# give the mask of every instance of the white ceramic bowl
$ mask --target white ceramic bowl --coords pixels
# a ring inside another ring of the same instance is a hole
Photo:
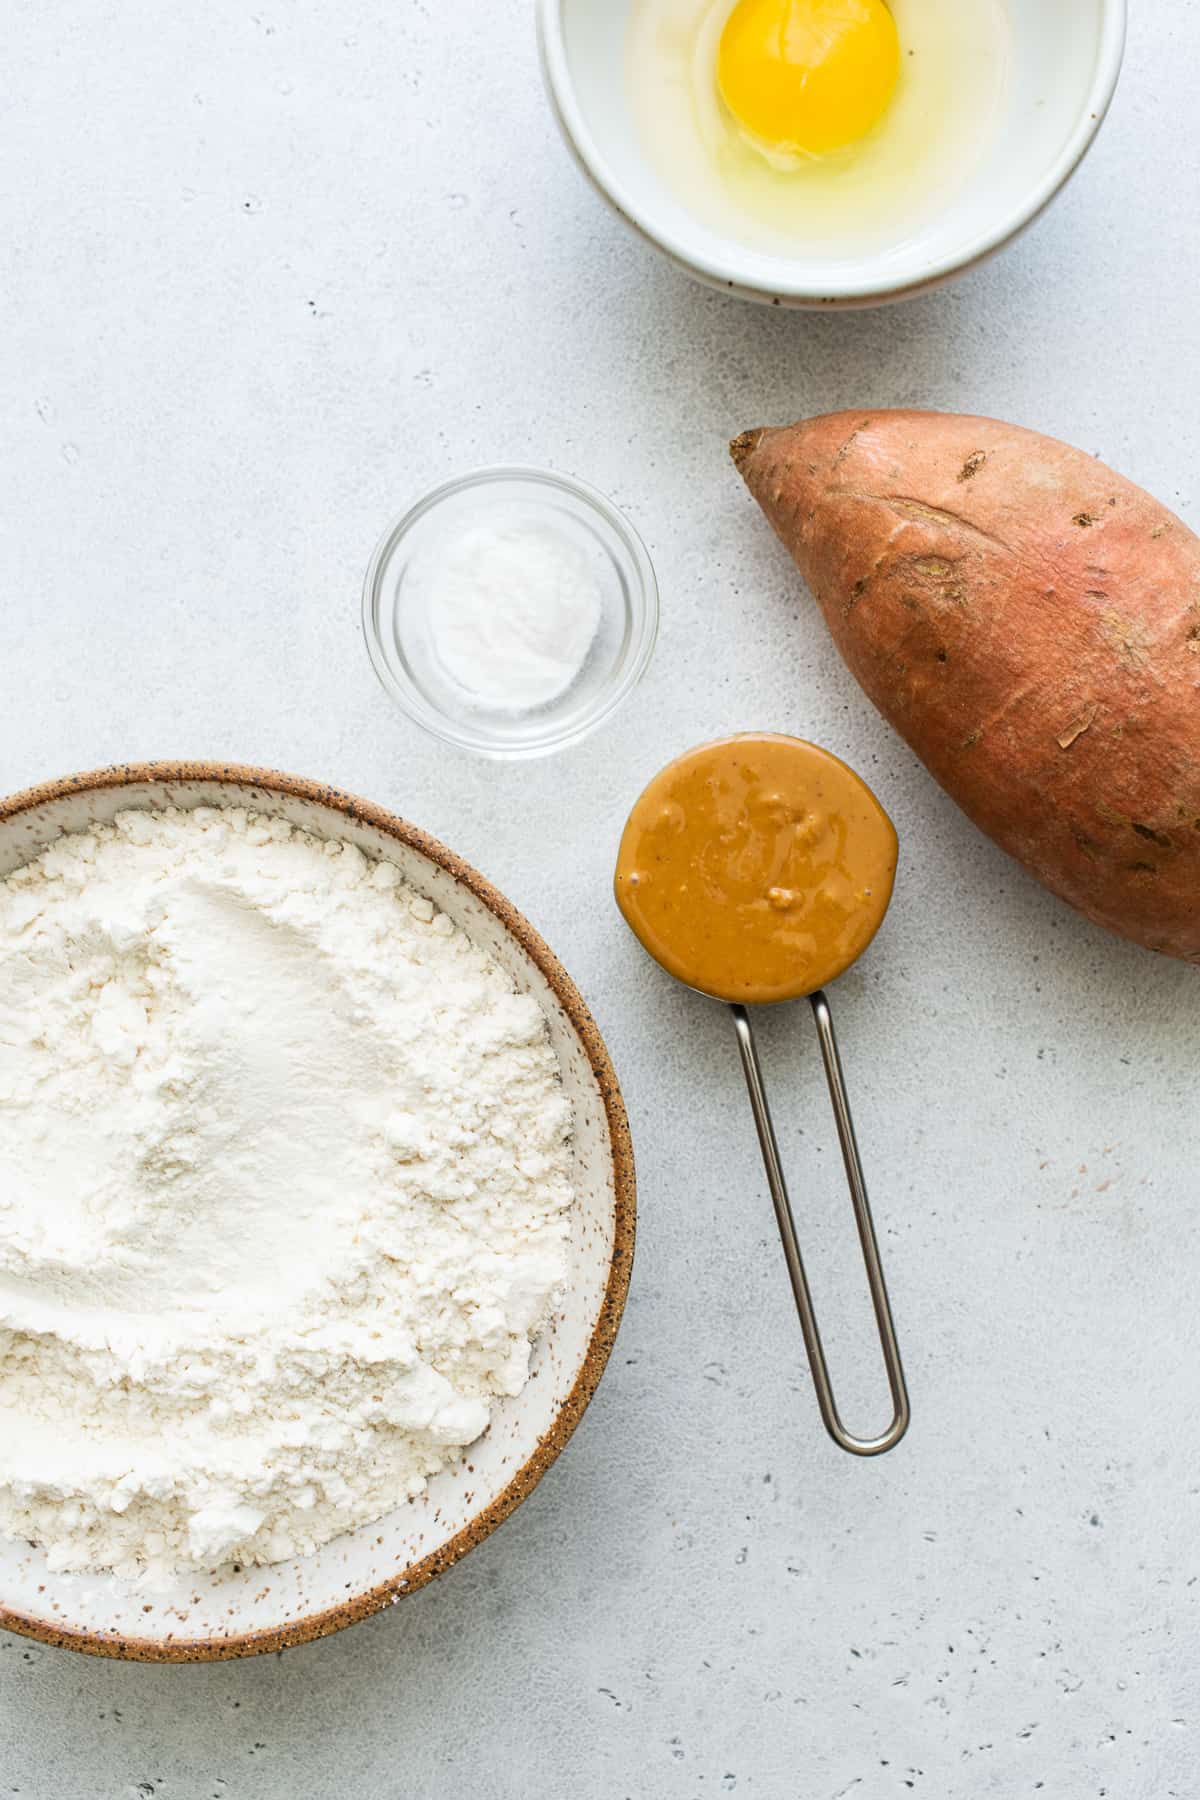
[[[517,1507],[566,1443],[603,1371],[624,1305],[633,1251],[635,1196],[632,1154],[619,1088],[603,1042],[574,985],[533,928],[474,870],[420,831],[369,803],[296,778],[238,766],[153,763],[73,776],[0,802],[0,879],[64,832],[84,830],[126,808],[239,804],[280,816],[317,834],[340,837],[398,865],[407,879],[482,945],[543,1008],[575,1113],[576,1211],[571,1282],[560,1311],[534,1350],[533,1377],[520,1395],[497,1406],[488,1432],[457,1465],[433,1478],[424,1496],[305,1557],[270,1566],[176,1578],[166,1589],[143,1589],[116,1576],[51,1574],[40,1550],[0,1537],[0,1628],[96,1654],[156,1661],[216,1660],[271,1650],[324,1635],[401,1599],[455,1562]]]
[[[869,305],[904,298],[943,282],[993,254],[1031,222],[1058,192],[1089,148],[1111,101],[1124,54],[1126,0],[1005,0],[1012,19],[1013,57],[1006,110],[983,160],[945,209],[889,252],[836,260],[799,254],[783,257],[756,251],[719,234],[694,217],[666,186],[644,155],[627,97],[626,36],[632,0],[538,0],[539,38],[547,90],[564,136],[585,175],[625,221],[678,265],[707,284],[762,302],[813,307]]]

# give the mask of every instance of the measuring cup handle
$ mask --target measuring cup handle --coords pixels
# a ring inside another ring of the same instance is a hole
[[[838,1411],[798,1239],[749,1015],[744,1006],[731,1007],[758,1138],[823,1422],[834,1442],[849,1453],[863,1457],[883,1454],[900,1442],[910,1423],[910,1405],[828,1000],[822,991],[810,997],[862,1250],[883,1359],[894,1408],[892,1422],[882,1435],[869,1439],[857,1438],[846,1429]]]

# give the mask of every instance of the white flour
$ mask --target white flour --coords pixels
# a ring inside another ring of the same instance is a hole
[[[521,1391],[532,1343],[567,1272],[570,1113],[541,1013],[490,959],[384,865],[260,815],[207,810],[120,814],[114,826],[63,839],[0,885],[0,1530],[44,1545],[54,1568],[201,1568],[290,1557],[387,1512],[485,1430],[493,1398]]]

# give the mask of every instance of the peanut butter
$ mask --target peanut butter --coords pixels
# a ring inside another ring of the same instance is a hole
[[[718,999],[747,1003],[779,1002],[811,993],[844,972],[865,950],[881,925],[892,895],[898,850],[896,830],[872,791],[845,763],[818,747],[790,736],[746,733],[700,747],[675,760],[650,783],[630,815],[621,843],[615,880],[616,899],[630,927],[653,958],[680,981]]]

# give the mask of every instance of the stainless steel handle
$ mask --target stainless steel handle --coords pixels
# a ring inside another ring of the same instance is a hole
[[[828,1001],[821,991],[810,996],[850,1192],[893,1406],[893,1420],[883,1435],[867,1439],[856,1437],[845,1428],[838,1410],[803,1261],[748,1011],[737,1004],[732,1009],[747,1086],[763,1159],[823,1422],[833,1441],[850,1454],[866,1457],[886,1453],[901,1441],[910,1423],[909,1399]]]

